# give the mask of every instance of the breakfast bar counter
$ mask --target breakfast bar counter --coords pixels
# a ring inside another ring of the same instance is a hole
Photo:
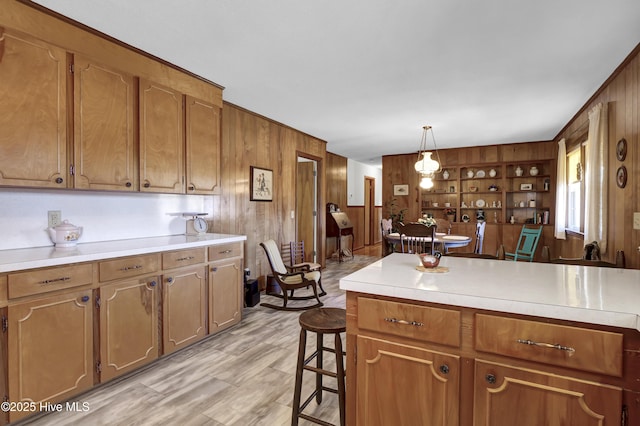
[[[347,291],[347,388],[346,409],[348,425],[431,424],[494,426],[510,425],[516,422],[523,425],[558,424],[573,426],[604,424],[640,424],[640,271],[636,270],[442,256],[436,270],[424,270],[417,255],[394,253],[341,279],[340,288]]]

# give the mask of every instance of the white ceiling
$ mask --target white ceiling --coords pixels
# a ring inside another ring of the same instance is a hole
[[[329,142],[326,150],[366,164],[379,164],[381,155],[416,152],[424,124],[432,125],[438,148],[446,148],[552,139],[593,94],[640,41],[640,0],[216,0],[37,0],[42,5],[225,87],[223,99]]]

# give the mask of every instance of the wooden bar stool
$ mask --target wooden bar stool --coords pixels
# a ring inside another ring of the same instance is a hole
[[[298,425],[299,418],[323,425],[332,425],[320,419],[303,413],[303,411],[314,397],[319,405],[322,401],[322,391],[338,393],[340,414],[340,425],[345,426],[345,373],[343,363],[343,353],[340,333],[346,332],[346,310],[338,308],[327,308],[323,307],[306,311],[300,315],[299,320],[301,327],[292,416],[292,426]],[[314,392],[300,406],[303,373],[305,369],[316,373],[316,384]],[[306,359],[305,355],[307,331],[315,332],[317,337],[317,344],[315,352]],[[323,368],[323,351],[335,353],[336,365],[336,372],[329,371]],[[337,389],[323,386],[322,379],[323,374],[337,379]],[[334,348],[324,347],[323,334],[334,334]],[[316,367],[308,365],[315,357],[316,361]]]

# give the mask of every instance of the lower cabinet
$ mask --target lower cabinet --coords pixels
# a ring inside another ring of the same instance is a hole
[[[230,258],[211,262],[209,266],[209,332],[214,333],[222,330],[240,322],[242,313],[244,295],[242,289],[242,258]]]
[[[358,424],[370,426],[401,425],[459,425],[459,401],[460,361],[458,356],[427,350],[422,348],[359,336],[357,340],[357,411]]]
[[[206,295],[207,289],[206,270],[204,266],[199,266],[175,271],[163,277],[163,353],[167,354],[198,341],[206,335],[207,325]]]
[[[596,426],[612,424],[618,424],[622,414],[622,389],[615,387],[546,373],[539,371],[512,367],[487,361],[476,360],[474,402],[474,426],[511,426],[515,424],[519,426],[557,425],[570,426]]]
[[[0,309],[4,334],[0,336],[0,391],[0,396],[22,408],[8,410],[8,422],[13,422],[40,411],[41,403],[61,403],[101,383],[133,371],[157,359],[240,322],[244,300],[243,285],[243,242],[236,242],[117,258],[0,274],[0,297],[4,290],[7,306]],[[7,413],[0,413],[0,425],[7,422]]]
[[[35,402],[39,411],[40,403],[51,401],[58,402],[93,387],[93,298],[91,289],[48,296],[26,302],[11,304],[8,308],[7,330],[8,334],[8,373],[9,401],[13,403],[26,402]],[[35,412],[27,410],[10,412],[10,421],[12,422]]]
[[[347,423],[351,425],[389,425],[538,426],[542,425],[571,426],[601,426],[637,423],[635,400],[638,393],[636,360],[638,332],[548,320],[510,314],[489,313],[471,308],[443,305],[347,292]],[[461,321],[454,320],[456,311]]]
[[[100,300],[99,304],[100,316],[100,357],[99,362],[100,380],[103,382],[144,365],[154,360],[159,356],[158,335],[158,286],[159,280],[156,276],[134,279],[105,284],[100,287]]]

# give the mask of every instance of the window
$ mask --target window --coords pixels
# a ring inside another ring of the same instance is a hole
[[[568,151],[566,160],[567,164],[566,171],[567,193],[567,222],[567,230],[579,233],[584,232],[584,180],[585,148],[587,140],[574,146],[572,150]]]

